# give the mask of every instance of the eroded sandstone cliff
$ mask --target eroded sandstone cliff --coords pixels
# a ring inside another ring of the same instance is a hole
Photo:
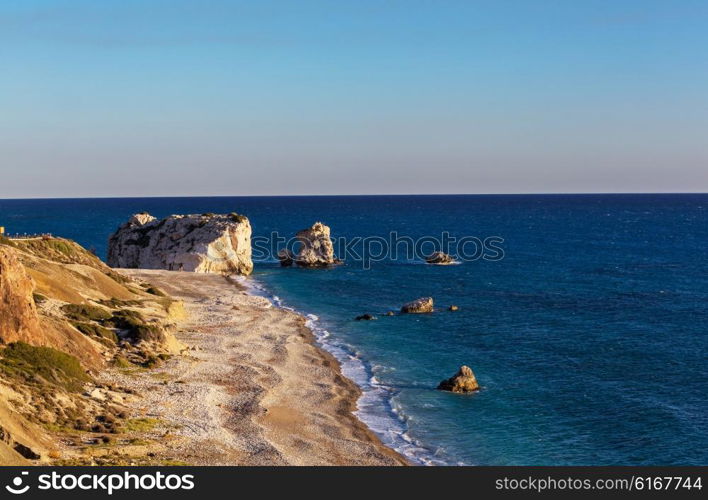
[[[130,389],[103,385],[97,381],[112,365],[127,370],[144,370],[157,366],[183,349],[172,333],[178,320],[184,315],[183,305],[150,284],[134,280],[112,270],[91,253],[72,241],[59,238],[31,238],[19,240],[0,239],[0,465],[19,465],[28,463],[97,463],[85,450],[87,445],[110,442],[113,434],[124,432],[128,416],[123,403],[134,394]]]
[[[35,339],[39,340],[43,338],[35,303],[33,298],[34,284],[19,260],[15,250],[6,246],[0,246],[0,344],[7,344],[12,342],[21,341],[29,342]]]

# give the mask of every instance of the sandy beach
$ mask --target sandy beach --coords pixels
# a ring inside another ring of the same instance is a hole
[[[129,403],[136,415],[161,422],[149,437],[156,441],[153,452],[171,457],[174,461],[198,465],[406,465],[405,459],[382,444],[376,436],[352,414],[360,392],[357,386],[342,375],[337,360],[314,344],[314,337],[302,316],[273,306],[266,298],[251,295],[238,283],[220,275],[150,270],[120,270],[125,274],[151,282],[184,303],[188,317],[180,325],[175,337],[186,346],[183,355],[173,357],[161,367],[143,375],[112,370],[104,376],[105,380],[134,388],[141,395]]]

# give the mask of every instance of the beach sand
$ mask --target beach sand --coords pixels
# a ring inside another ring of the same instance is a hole
[[[183,355],[173,357],[162,367],[140,374],[112,370],[107,379],[138,390],[140,396],[130,403],[136,415],[161,421],[160,433],[153,451],[174,461],[198,465],[403,465],[407,463],[403,457],[383,445],[371,431],[353,415],[360,392],[357,386],[341,374],[339,363],[334,357],[314,344],[314,337],[301,315],[273,306],[266,298],[250,294],[235,281],[219,275],[146,270],[120,270],[125,274],[148,281],[184,303],[189,317],[180,324],[175,337],[188,348]]]

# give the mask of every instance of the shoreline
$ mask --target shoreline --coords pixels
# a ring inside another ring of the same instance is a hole
[[[395,406],[393,399],[393,388],[380,383],[370,365],[352,347],[338,341],[325,326],[319,324],[320,318],[316,315],[288,305],[282,298],[268,290],[267,285],[253,276],[238,276],[233,279],[254,295],[266,298],[276,307],[292,312],[306,318],[306,326],[315,335],[315,346],[334,357],[337,361],[342,374],[356,385],[360,392],[353,415],[359,420],[388,448],[403,456],[409,465],[443,466],[452,464],[439,459],[429,448],[409,437],[407,424],[401,416],[401,410]]]
[[[256,294],[238,281],[219,275],[150,270],[122,269],[122,273],[151,282],[185,304],[188,315],[174,335],[187,347],[182,355],[173,357],[163,367],[139,375],[114,371],[106,376],[113,381],[137,388],[141,395],[132,405],[135,412],[160,423],[149,436],[157,441],[151,450],[175,461],[199,465],[410,465],[409,460],[384,444],[374,432],[355,415],[362,391],[354,382],[343,375],[340,363],[335,356],[318,345],[315,334],[307,325],[307,318]]]

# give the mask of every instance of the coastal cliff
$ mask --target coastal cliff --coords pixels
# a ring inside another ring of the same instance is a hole
[[[10,248],[0,246],[0,343],[6,344],[20,340],[25,341],[42,338],[42,334],[38,316],[33,298],[34,284],[19,261],[16,252]]]
[[[185,314],[182,305],[148,283],[126,277],[112,270],[91,253],[72,241],[59,238],[40,237],[19,239],[0,238],[0,465],[96,463],[90,445],[115,441],[114,435],[120,433],[130,440],[130,412],[126,404],[137,395],[128,387],[108,386],[99,382],[104,373],[113,369],[152,369],[183,349],[171,331]]]
[[[249,220],[244,216],[233,213],[226,215],[205,214],[199,215],[175,215],[159,220],[148,214],[143,213],[135,215],[109,237],[107,265],[116,268],[129,268],[158,269],[204,273],[238,274],[245,275],[250,274],[254,268],[251,258],[251,228]]]

